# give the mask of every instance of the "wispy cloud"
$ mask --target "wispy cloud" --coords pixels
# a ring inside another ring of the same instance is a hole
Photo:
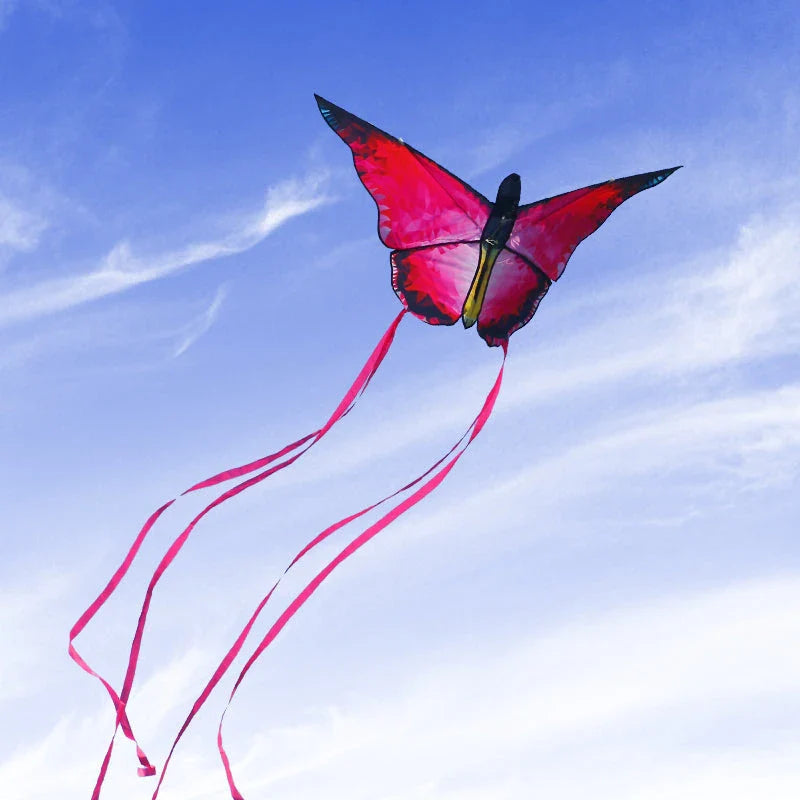
[[[107,742],[113,727],[113,719],[109,718],[107,705],[103,705],[93,713],[79,717],[69,714],[62,717],[45,736],[33,744],[19,749],[0,764],[0,785],[14,788],[14,796],[27,799],[52,797],[75,798],[84,797],[96,775],[99,764],[98,754]],[[194,686],[208,670],[210,663],[208,656],[193,648],[173,660],[146,680],[131,698],[131,709],[141,702],[146,704],[148,712],[137,726],[138,734],[149,739],[156,730],[165,728],[164,721],[173,712],[188,701]],[[111,775],[123,779],[122,793],[117,793],[113,784],[108,787],[109,797],[141,797],[142,784],[138,783],[129,761],[121,757]],[[130,756],[126,742],[122,741],[117,749]]]
[[[187,351],[193,344],[211,328],[217,317],[227,294],[227,289],[226,285],[221,285],[217,290],[211,303],[203,313],[189,323],[182,332],[178,343],[173,353],[173,357],[177,358]]]
[[[651,273],[637,285],[620,285],[592,299],[594,306],[603,309],[604,318],[580,326],[544,359],[554,365],[542,371],[538,352],[527,355],[523,371],[531,377],[509,391],[511,403],[524,403],[551,394],[628,378],[674,379],[716,370],[729,365],[796,352],[800,346],[800,285],[797,280],[797,253],[800,246],[800,227],[796,223],[796,205],[774,220],[754,219],[744,226],[728,254],[715,252],[688,261],[682,268],[670,269],[671,276]],[[592,310],[581,307],[574,316],[580,318]],[[575,320],[565,320],[568,329]]]
[[[4,251],[29,251],[34,249],[37,245],[43,232],[48,228],[48,222],[43,217],[24,208],[4,195],[0,193],[0,254]],[[2,24],[2,13],[0,9],[0,24]]]
[[[800,384],[720,400],[652,409],[650,412],[615,421],[614,425],[579,443],[559,448],[550,456],[512,475],[498,476],[482,483],[482,487],[455,503],[448,504],[411,523],[400,523],[403,529],[397,536],[398,541],[450,530],[463,537],[465,530],[483,531],[488,526],[506,530],[527,520],[531,496],[536,498],[538,511],[554,504],[563,509],[580,496],[595,495],[621,485],[629,486],[657,477],[663,492],[668,481],[678,486],[679,495],[707,510],[745,492],[785,486],[800,477]],[[525,527],[525,537],[532,535],[529,527]]]
[[[538,635],[487,636],[484,647],[452,648],[411,658],[389,692],[382,677],[351,698],[346,707],[308,708],[298,724],[295,704],[290,704],[292,721],[264,714],[263,697],[237,708],[237,726],[246,728],[250,748],[230,747],[240,784],[246,791],[271,790],[293,800],[316,797],[451,798],[529,798],[531,785],[548,796],[563,798],[675,797],[794,798],[800,790],[800,743],[792,732],[771,724],[768,717],[749,717],[746,709],[756,703],[762,714],[800,698],[800,619],[794,611],[800,602],[800,580],[796,574],[758,578],[700,592],[679,593],[634,609],[609,611],[569,620]],[[107,709],[80,721],[66,716],[38,741],[7,755],[0,767],[0,781],[26,800],[85,798],[106,734]],[[194,648],[146,681],[136,699],[158,713],[142,720],[144,736],[166,743],[175,724],[176,696],[184,703],[209,661]],[[202,736],[186,740],[165,787],[166,796],[209,799],[222,793],[222,773],[216,759],[211,718]],[[111,796],[126,798],[149,796],[124,758],[113,764],[108,788]],[[729,743],[719,733],[720,719],[737,733]],[[376,672],[374,663],[357,669]]]
[[[206,307],[202,308],[203,301],[186,297],[166,303],[156,301],[140,302],[133,299],[108,308],[96,307],[76,317],[53,317],[37,325],[34,330],[25,329],[21,337],[15,329],[0,330],[0,377],[5,372],[23,369],[35,362],[69,353],[72,358],[72,370],[78,369],[79,365],[100,364],[107,357],[111,357],[116,369],[125,365],[137,370],[145,364],[161,363],[165,356],[176,359],[195,344],[215,323],[227,295],[227,286],[222,284]]]
[[[48,280],[34,285],[13,290],[0,296],[0,326],[25,321],[63,310],[124,291],[138,285],[160,279],[203,262],[243,252],[255,246],[288,220],[317,208],[329,199],[326,193],[327,176],[323,173],[315,173],[302,180],[289,180],[269,189],[263,210],[242,222],[240,227],[221,239],[189,244],[174,250],[149,256],[136,256],[129,242],[123,241],[116,245],[101,262],[98,268],[86,273]]]
[[[52,615],[49,611],[54,604],[61,602],[72,582],[68,577],[53,572],[29,578],[23,586],[7,586],[0,589],[0,628],[6,643],[12,642],[13,646],[3,647],[0,662],[0,706],[11,699],[26,695],[34,689],[45,671],[43,662],[51,640],[58,630]]]
[[[327,797],[370,796],[381,786],[385,797],[489,797],[528,798],[531,786],[558,788],[545,796],[585,797],[649,796],[647,775],[609,768],[610,748],[636,753],[636,761],[668,762],[658,770],[696,788],[728,785],[719,764],[735,769],[740,754],[736,747],[726,750],[715,736],[693,741],[687,748],[658,736],[641,737],[641,728],[655,732],[669,726],[698,727],[754,698],[764,703],[800,694],[799,659],[793,643],[800,634],[800,623],[792,611],[800,595],[800,582],[792,575],[758,580],[701,593],[678,595],[648,606],[571,621],[539,637],[526,637],[510,642],[489,638],[484,647],[428,655],[426,665],[377,703],[365,695],[350,708],[317,715],[317,722],[267,731],[239,761],[242,784],[253,790],[269,788],[291,798],[307,798],[325,786]],[[756,746],[747,769],[762,781],[770,778],[775,751],[760,753]],[[790,798],[800,784],[800,770],[796,765],[776,783],[777,797]],[[691,751],[692,771],[680,766]],[[799,742],[789,742],[791,753],[800,752]],[[756,740],[766,732],[755,728],[750,735]],[[515,780],[508,781],[509,763],[513,763]]]

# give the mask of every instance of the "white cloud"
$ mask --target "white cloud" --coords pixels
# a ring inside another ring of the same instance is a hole
[[[29,578],[24,588],[6,587],[0,590],[0,630],[2,634],[2,645],[0,651],[0,705],[14,699],[30,694],[42,676],[42,662],[45,658],[52,637],[56,632],[56,623],[49,611],[53,605],[61,602],[69,582],[63,575],[52,573]]]
[[[738,703],[800,696],[800,621],[793,611],[800,599],[800,582],[795,575],[754,581],[704,593],[673,597],[657,604],[568,623],[544,636],[511,643],[488,640],[470,651],[430,654],[429,665],[377,701],[365,697],[350,710],[333,710],[312,723],[269,731],[244,754],[233,754],[241,786],[259,796],[267,789],[289,798],[313,797],[325,787],[327,797],[418,797],[462,797],[460,787],[471,787],[470,797],[529,798],[532,786],[562,786],[557,797],[610,797],[648,795],[650,775],[614,771],[605,761],[609,742],[652,764],[650,768],[689,791],[727,784],[720,766],[735,767],[740,757],[712,735],[694,741],[687,751],[657,735],[667,725],[692,728],[736,708]],[[776,797],[790,798],[800,784],[800,767],[784,768],[781,781],[770,771],[780,749],[761,751],[752,747],[746,770],[752,784],[772,782]],[[787,746],[792,755],[800,754],[800,740],[783,742],[773,733],[774,744]],[[769,729],[750,733],[763,743]],[[598,780],[608,783],[604,791],[591,791]],[[652,733],[649,741],[636,726]]]
[[[800,347],[800,284],[797,280],[797,253],[800,248],[800,225],[796,223],[800,209],[795,205],[773,220],[755,218],[743,227],[729,254],[712,253],[689,261],[682,269],[650,275],[637,285],[615,287],[612,292],[592,298],[603,310],[604,317],[582,326],[544,359],[538,353],[527,357],[522,371],[530,376],[525,382],[516,382],[506,399],[518,404],[602,383],[632,378],[671,379],[690,376],[757,359],[796,353]],[[580,308],[574,316],[579,317],[591,309]],[[541,360],[556,365],[542,370]],[[562,320],[569,331],[573,319]]]
[[[49,280],[7,292],[0,297],[0,326],[32,319],[115,294],[135,286],[162,278],[197,264],[224,256],[240,253],[253,247],[289,219],[315,209],[328,200],[325,190],[326,176],[322,173],[312,175],[302,181],[291,180],[270,188],[263,211],[246,221],[237,229],[222,239],[190,244],[175,250],[146,257],[137,257],[128,242],[119,242],[103,260],[99,268],[87,273]]]
[[[36,248],[42,234],[48,227],[47,221],[39,215],[23,208],[6,196],[0,193],[0,254],[3,250],[10,251],[30,251]],[[0,24],[2,24],[2,10],[0,6]]]
[[[113,727],[113,714],[108,703],[103,703],[99,709],[88,715],[79,715],[77,711],[63,716],[41,740],[19,749],[0,764],[0,786],[14,788],[14,797],[20,800],[58,796],[64,798],[80,798],[89,794]],[[131,697],[130,706],[132,713],[140,703],[147,706],[147,713],[133,718],[140,741],[147,742],[170,714],[189,700],[194,687],[208,670],[211,661],[197,649],[191,649],[150,676]],[[130,743],[120,735],[117,744],[118,757],[113,763],[112,775],[130,779],[119,795],[110,782],[105,795],[113,797],[141,797],[146,795],[149,782],[138,782],[135,772],[135,760]]]
[[[174,350],[173,357],[177,358],[187,351],[195,342],[209,330],[216,320],[227,293],[226,287],[222,284],[217,290],[211,303],[203,313],[186,325],[180,336],[180,340]]]
[[[618,428],[602,434],[534,467],[520,478],[520,482],[561,481],[567,474],[572,480],[573,491],[598,488],[596,483],[605,476],[610,482],[622,477],[663,471],[668,464],[680,464],[681,472],[703,467],[707,480],[717,472],[736,479],[739,490],[743,484],[760,488],[768,481],[782,482],[791,479],[794,470],[800,467],[800,384],[672,409],[658,408],[637,419],[622,420]]]
[[[800,701],[800,616],[800,577],[784,574],[671,597],[639,607],[570,620],[537,636],[513,634],[508,640],[484,632],[481,646],[417,655],[400,680],[353,695],[346,708],[310,709],[292,704],[290,721],[265,712],[270,699],[242,692],[228,729],[245,727],[249,748],[229,744],[237,777],[248,798],[275,793],[292,800],[324,796],[332,798],[530,798],[531,788],[559,798],[727,798],[789,800],[800,792],[800,735],[748,714],[747,707],[779,710],[786,702]],[[63,800],[85,797],[108,734],[104,723],[112,714],[63,718],[43,739],[12,754],[0,765],[0,784],[13,787],[19,800],[46,800],[56,789]],[[145,738],[167,742],[176,722],[167,715],[190,698],[210,660],[194,648],[145,683],[135,699],[139,709],[153,710],[154,716],[141,715]],[[222,773],[212,741],[216,714],[209,714],[203,740],[194,735],[182,748],[163,790],[163,797],[212,798],[224,793]],[[148,798],[153,785],[132,775],[130,747],[121,742],[125,755],[112,764],[108,797]],[[381,672],[378,665],[366,662],[355,668],[366,676]]]
[[[489,525],[495,529],[507,529],[528,519],[530,498],[534,496],[540,514],[549,504],[568,509],[577,497],[598,494],[620,486],[645,485],[650,478],[657,477],[665,493],[669,482],[685,503],[699,503],[706,509],[747,492],[787,486],[800,475],[800,384],[774,390],[755,392],[719,400],[659,408],[618,420],[578,444],[558,447],[551,456],[513,474],[482,481],[481,487],[455,502],[440,506],[423,517],[416,513],[413,522],[401,522],[393,540],[406,542],[422,535],[442,535],[448,531],[463,538],[473,532],[477,536]],[[677,522],[697,515],[692,507]],[[525,536],[529,539],[531,531],[526,525]]]
[[[19,370],[36,361],[41,361],[69,352],[74,357],[73,369],[82,355],[90,355],[95,364],[104,352],[112,356],[117,367],[124,363],[134,369],[145,363],[161,362],[167,353],[171,359],[180,356],[211,328],[218,316],[227,294],[225,285],[221,285],[208,306],[198,313],[199,301],[187,298],[166,303],[149,301],[144,303],[133,300],[106,308],[97,307],[75,318],[53,318],[18,337],[13,329],[0,336],[0,377],[6,370]],[[124,362],[119,356],[125,354]]]

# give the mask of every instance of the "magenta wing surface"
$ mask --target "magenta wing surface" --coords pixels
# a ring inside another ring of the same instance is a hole
[[[495,264],[484,301],[478,319],[478,333],[489,346],[501,346],[507,341],[511,334],[528,323],[535,313],[538,306],[551,284],[550,279],[539,269],[525,259],[505,248]]]
[[[385,245],[391,248],[404,249],[441,243],[479,240],[492,204],[467,184],[415,149],[361,119],[317,96],[317,102],[324,119],[351,149],[356,170],[363,184],[377,204],[379,213],[378,233]]]
[[[419,151],[317,95],[317,103],[325,120],[350,148],[358,175],[376,203],[379,213],[378,233],[383,243],[394,250],[391,255],[393,288],[405,307],[414,315],[432,325],[453,325],[460,317],[479,263],[481,242],[496,238],[487,224],[495,204]],[[492,270],[478,319],[478,334],[491,346],[499,346],[531,319],[552,281],[558,279],[578,244],[596,230],[620,204],[638,192],[661,183],[676,167],[595,184],[513,209],[516,217],[507,240],[492,244],[503,248]]]
[[[579,243],[599,228],[602,224],[619,205],[634,195],[663,181],[679,167],[612,180],[575,190],[520,207],[507,247],[534,263],[552,280],[557,280],[561,275],[571,255]]]

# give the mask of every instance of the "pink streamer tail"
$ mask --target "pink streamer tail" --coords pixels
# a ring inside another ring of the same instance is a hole
[[[334,570],[390,524],[436,489],[444,480],[486,424],[491,414],[501,387],[507,351],[507,343],[503,343],[503,361],[494,384],[473,424],[465,445],[461,450],[451,457],[445,456],[448,460],[412,494],[357,536],[328,563],[303,589],[293,600],[267,632],[243,667],[229,696],[228,702],[219,722],[217,738],[218,748],[233,800],[244,800],[244,796],[236,786],[229,758],[223,743],[222,729],[226,713],[245,676],[263,653],[272,643],[285,626]],[[265,605],[275,587],[263,599],[256,613]]]
[[[154,588],[183,546],[198,522],[214,508],[293,463],[324,437],[334,424],[346,416],[366,389],[390,349],[397,329],[406,312],[404,308],[397,316],[383,335],[353,382],[327,421],[322,427],[275,452],[258,460],[224,471],[191,486],[183,494],[209,487],[251,473],[275,462],[279,462],[222,493],[201,511],[172,543],[158,565],[148,585],[134,635],[122,689],[119,695],[107,680],[92,668],[74,646],[74,641],[115,591],[129,570],[144,541],[161,515],[175,502],[175,498],[165,503],[150,516],[137,535],[121,563],[104,588],[71,628],[69,635],[68,653],[79,667],[100,681],[108,693],[115,708],[115,730],[102,763],[92,795],[92,800],[98,800],[111,757],[117,729],[121,728],[125,736],[134,743],[141,766],[137,772],[142,776],[155,775],[155,769],[138,743],[127,713],[127,705],[135,676],[144,629]],[[291,453],[295,453],[283,461],[278,460]]]
[[[498,382],[481,410],[462,436],[447,452],[422,474],[405,485],[374,503],[340,520],[326,528],[300,550],[260,602],[196,700],[180,728],[170,748],[151,800],[157,800],[158,795],[172,757],[180,740],[196,715],[205,703],[219,682],[226,673],[241,650],[255,623],[285,575],[310,551],[338,530],[417,485],[444,463],[469,436],[471,442],[488,417],[487,404],[493,405],[499,389],[499,376]],[[221,752],[223,763],[227,763],[227,756],[222,748]]]

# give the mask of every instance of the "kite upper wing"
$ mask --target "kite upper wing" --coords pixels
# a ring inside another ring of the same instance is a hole
[[[352,150],[355,167],[362,182],[377,204],[379,212],[378,233],[384,244],[390,248],[405,249],[450,242],[479,240],[492,204],[471,187],[412,147],[320,97],[315,96],[324,119]]]
[[[664,180],[679,167],[646,173],[609,181],[582,188],[520,207],[514,227],[506,246],[534,263],[552,280],[557,280],[562,273],[571,255],[579,243],[596,230],[620,204],[638,192],[656,185]]]

